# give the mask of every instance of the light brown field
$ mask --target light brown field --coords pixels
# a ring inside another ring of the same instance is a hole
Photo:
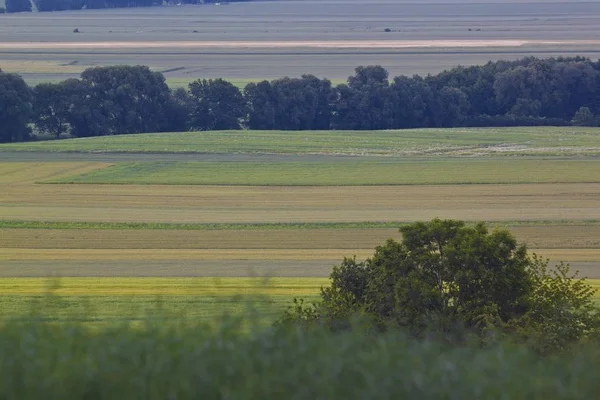
[[[600,46],[600,40],[498,40],[489,39],[485,40],[364,40],[292,41],[271,41],[267,40],[259,41],[109,41],[87,42],[20,42],[0,43],[0,49],[137,49],[168,49],[172,48],[199,49],[207,48],[228,49],[284,48],[301,49],[305,48],[342,49],[407,49],[434,48],[438,49],[451,48],[457,49],[464,48],[480,48],[485,49],[494,48],[532,46]]]
[[[264,187],[145,185],[59,185],[34,183],[96,169],[110,164],[98,162],[54,162],[22,163],[4,163],[0,180],[0,219],[73,221],[176,222],[184,223],[255,222],[314,222],[411,221],[436,217],[496,221],[497,226],[504,226],[507,221],[556,221],[551,224],[508,226],[518,238],[543,256],[572,263],[587,276],[600,277],[600,226],[584,222],[600,219],[600,184],[546,184],[334,187]],[[328,276],[331,267],[347,255],[363,259],[372,254],[374,247],[390,237],[398,238],[397,229],[162,230],[43,229],[1,229],[0,234],[0,276],[214,276]],[[581,225],[560,225],[560,221],[582,221]]]
[[[199,223],[238,222],[317,222],[406,221],[423,220],[441,216],[454,219],[499,221],[508,220],[579,220],[600,219],[600,184],[564,184],[397,186],[343,187],[273,187],[125,185],[53,185],[18,184],[5,186],[0,194],[0,219],[64,221],[121,221]]]
[[[0,218],[22,220],[74,221],[204,223],[295,222],[413,221],[439,217],[469,220],[505,221],[516,220],[600,220],[600,184],[529,184],[435,185],[319,187],[205,186],[150,185],[54,185],[33,183],[95,169],[109,164],[103,163],[41,163],[9,163],[3,166],[3,174],[0,178]]]
[[[199,78],[260,79],[310,74],[335,80],[345,80],[358,65],[381,65],[389,69],[391,76],[434,73],[458,65],[482,64],[490,60],[512,60],[531,55],[541,56],[582,55],[596,59],[600,53],[597,37],[600,8],[596,2],[551,1],[503,2],[499,13],[497,2],[447,1],[425,2],[333,0],[313,1],[281,1],[241,2],[224,7],[206,6],[157,7],[133,9],[85,10],[77,12],[4,14],[0,16],[0,37],[3,43],[15,43],[0,49],[0,67],[11,72],[21,72],[30,83],[78,76],[72,68],[85,68],[98,65],[144,64],[166,73],[167,78],[179,80],[180,84]],[[44,72],[39,65],[26,70],[26,62],[43,61],[65,66],[64,72],[51,65]],[[211,43],[210,47],[193,47],[196,42]],[[2,65],[11,62],[24,62],[23,67]],[[173,42],[168,48],[158,42]],[[76,46],[55,45],[75,42]]]
[[[265,255],[275,256],[281,250],[295,251],[299,255],[305,250],[315,251],[314,255],[331,255],[330,250],[335,252],[337,258],[341,254],[347,255],[353,251],[362,253],[366,250],[370,251],[389,238],[400,239],[399,229],[389,228],[335,229],[317,228],[315,229],[280,229],[258,230],[254,229],[194,230],[158,230],[69,229],[0,229],[0,237],[1,259],[9,255],[18,260],[20,255],[27,259],[38,257],[33,249],[39,250],[39,257],[46,253],[41,249],[60,250],[78,250],[70,254],[86,254],[83,249],[107,250],[128,249],[139,249],[141,254],[155,254],[141,251],[148,249],[162,249],[163,253],[159,258],[174,254],[169,250],[191,250],[188,254],[198,255],[201,259],[209,259],[223,250],[231,250],[232,256],[239,257],[238,252],[244,250],[251,254],[262,254],[249,251],[263,251]],[[507,228],[516,236],[519,241],[525,243],[531,248],[544,249],[545,253],[552,249],[600,249],[600,225],[538,225],[536,226],[511,226]],[[19,249],[29,249],[24,253]]]

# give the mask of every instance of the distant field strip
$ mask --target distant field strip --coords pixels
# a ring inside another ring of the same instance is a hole
[[[273,278],[268,280],[260,278],[64,278],[58,279],[36,278],[3,278],[0,282],[0,318],[29,318],[36,315],[61,320],[105,321],[119,319],[128,320],[153,316],[196,318],[215,318],[227,313],[243,312],[249,307],[266,314],[278,316],[280,312],[290,306],[294,297],[304,298],[310,301],[317,300],[320,287],[329,283],[327,278]]]
[[[167,162],[123,163],[84,173],[80,175],[52,180],[53,183],[120,184],[226,185],[272,185],[287,186],[302,185],[307,186],[322,185],[327,186],[346,185],[350,186],[371,185],[456,184],[509,183],[553,183],[600,182],[600,160],[583,160],[471,159],[409,160],[381,161],[352,161],[328,163],[324,162],[250,163],[240,162],[222,163],[200,162]]]
[[[67,278],[55,279],[33,278],[5,278],[0,281],[0,318],[50,318],[54,320],[75,320],[93,322],[116,320],[128,321],[150,317],[215,318],[228,314],[247,312],[251,308],[261,313],[263,317],[277,318],[283,310],[291,306],[294,297],[305,299],[307,303],[318,301],[320,288],[329,284],[328,278],[274,278],[267,280],[259,278]],[[600,280],[587,280],[595,288],[600,288]]]
[[[127,229],[39,229],[23,228],[15,229],[5,228],[0,230],[0,253],[15,249],[54,249],[61,255],[60,249],[171,249],[208,250],[233,249],[232,254],[242,249],[267,250],[272,251],[283,249],[294,253],[294,249],[314,249],[318,254],[320,250],[339,249],[355,250],[372,249],[389,238],[400,239],[398,228],[346,228],[342,226],[337,228],[309,228],[247,229],[199,230]],[[517,239],[532,248],[555,249],[600,249],[600,226],[596,225],[557,225],[507,226]],[[491,224],[502,227],[506,224]]]
[[[318,48],[334,49],[355,48],[371,49],[375,48],[392,49],[425,48],[479,48],[502,47],[519,47],[527,45],[546,46],[600,46],[600,41],[596,40],[506,40],[494,39],[484,39],[482,40],[342,40],[296,41],[271,41],[267,40],[255,41],[129,41],[91,42],[10,42],[0,43],[0,49],[119,49],[162,48],[215,48],[219,49],[228,48]]]
[[[50,293],[57,295],[140,295],[193,295],[230,296],[249,294],[288,294],[293,297],[295,295],[313,295],[318,294],[320,287],[328,284],[328,278],[232,278],[103,278],[99,279],[87,278],[5,278],[0,281],[0,295],[42,295]]]
[[[560,220],[595,221],[600,219],[600,183],[490,185],[418,185],[396,186],[286,186],[191,186],[169,185],[42,185],[16,183],[0,186],[0,218],[5,220],[78,222],[83,221],[108,223],[119,222],[207,224],[224,223],[334,223],[382,221],[408,222],[436,217],[462,219],[470,221],[539,221]]]
[[[5,144],[0,145],[0,151],[125,152],[183,153],[249,153],[300,154],[414,156],[446,155],[457,156],[490,155],[600,155],[600,128],[560,127],[534,127],[525,128],[421,129],[417,130],[371,131],[223,131],[125,135],[40,142]]]
[[[135,260],[140,262],[162,260],[266,260],[306,260],[341,259],[351,251],[344,249],[238,249],[231,248],[225,249],[47,249],[12,248],[8,249],[0,249],[0,261],[30,261],[35,260],[44,261],[75,260],[84,262],[88,260],[94,261],[99,260],[106,261]],[[365,258],[372,253],[372,249],[360,249],[354,252],[358,256]],[[594,256],[594,252],[586,252],[590,254],[588,258]],[[598,250],[598,259],[600,259],[600,250]]]

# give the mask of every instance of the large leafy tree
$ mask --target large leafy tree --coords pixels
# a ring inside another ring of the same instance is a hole
[[[56,84],[52,83],[42,83],[37,85],[34,89],[34,99],[33,103],[34,115],[34,121],[38,131],[48,133],[58,138],[64,133],[70,132],[70,124],[76,124],[77,117],[80,113],[84,112],[87,87],[80,81],[76,79],[70,79]],[[79,133],[76,127],[75,134]]]
[[[163,75],[157,72],[152,72],[147,66],[114,66],[110,67],[99,67],[88,69],[82,73],[81,80],[88,88],[84,113],[91,126],[103,127],[105,136],[111,134],[161,132],[170,129],[167,113],[172,105],[172,97]],[[91,130],[100,134],[97,128]]]
[[[394,102],[388,79],[388,72],[380,66],[360,66],[355,69],[355,75],[348,78],[347,83],[337,87],[335,93],[335,105],[333,119],[333,127],[337,129],[358,129],[363,130],[388,129],[393,127],[394,113]]]
[[[29,139],[32,130],[28,127],[32,113],[32,95],[31,90],[21,77],[15,74],[2,72],[0,69],[0,142],[10,142],[23,141]]]
[[[297,308],[295,314],[287,314],[287,318],[318,319],[334,326],[356,314],[363,315],[379,329],[394,327],[417,336],[430,332],[445,334],[453,332],[456,327],[485,336],[491,331],[512,334],[516,337],[533,343],[541,352],[560,349],[598,332],[598,319],[592,299],[593,291],[584,281],[569,273],[569,267],[561,263],[555,270],[549,270],[546,262],[528,254],[525,247],[519,244],[509,232],[504,230],[489,231],[483,222],[469,227],[460,221],[435,219],[427,223],[419,222],[401,228],[402,241],[390,240],[376,248],[374,256],[362,263],[348,257],[331,273],[331,286],[321,290],[322,301],[315,309]]]
[[[240,129],[240,124],[242,119],[246,113],[246,104],[241,92],[236,86],[222,79],[208,80],[200,80],[190,83],[189,88],[192,105],[191,124],[191,129],[204,130],[217,130]]]
[[[272,86],[269,81],[265,80],[257,83],[252,82],[246,85],[244,89],[244,95],[247,105],[247,113],[246,124],[249,129],[262,130],[268,130],[277,129],[278,127],[275,121],[276,113],[276,97]]]

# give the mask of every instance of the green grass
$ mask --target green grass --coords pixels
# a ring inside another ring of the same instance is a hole
[[[138,327],[114,322],[93,330],[76,324],[31,324],[11,323],[0,326],[0,398],[61,400],[78,399],[245,399],[249,400],[282,399],[306,400],[321,399],[546,399],[596,399],[600,391],[597,368],[600,357],[600,346],[591,344],[551,358],[542,358],[523,347],[507,344],[495,344],[484,348],[474,345],[451,346],[431,341],[414,341],[398,333],[374,334],[357,328],[350,332],[333,333],[323,328],[307,331],[288,329],[263,329],[248,321],[228,318],[215,327],[199,323],[184,324],[161,320],[150,320]]]
[[[219,185],[289,185],[324,186],[446,184],[521,183],[572,183],[576,182],[591,183],[600,181],[600,160],[464,159],[447,159],[425,160],[407,159],[403,160],[316,162],[307,163],[303,162],[266,163],[262,162],[155,162],[121,163],[75,176],[49,181],[53,183],[119,184]]]
[[[199,153],[265,153],[288,154],[369,155],[411,155],[515,155],[600,155],[600,129],[568,127],[561,128],[535,127],[531,128],[432,129],[389,131],[242,131],[222,131],[127,135],[72,139],[53,141],[5,144],[0,145],[0,151],[116,152]]]

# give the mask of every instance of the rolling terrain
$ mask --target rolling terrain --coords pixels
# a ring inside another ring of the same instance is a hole
[[[56,293],[74,304],[98,297],[98,305],[115,300],[116,304],[104,317],[123,315],[128,298],[136,294],[127,285],[153,284],[134,302],[148,310],[158,296],[181,305],[196,302],[195,315],[212,315],[221,310],[206,289],[184,289],[196,279],[267,277],[282,279],[272,290],[301,278],[314,288],[286,295],[284,288],[272,304],[279,310],[295,295],[313,299],[333,267],[345,256],[363,259],[388,238],[399,238],[398,227],[405,223],[437,217],[489,222],[491,228],[507,228],[533,251],[552,260],[569,262],[585,276],[600,279],[600,161],[597,156],[600,140],[598,128],[529,128],[343,132],[203,132],[179,134],[150,134],[0,145],[0,249],[1,273],[9,286],[2,301],[22,310],[45,289],[42,282],[50,276],[65,277]],[[32,293],[16,283],[20,277],[38,278]],[[71,278],[79,277],[91,289],[85,294],[71,287]],[[122,288],[122,293],[102,292],[104,283]],[[181,294],[177,292],[177,279],[181,279]],[[233,296],[233,289],[221,293]]]

